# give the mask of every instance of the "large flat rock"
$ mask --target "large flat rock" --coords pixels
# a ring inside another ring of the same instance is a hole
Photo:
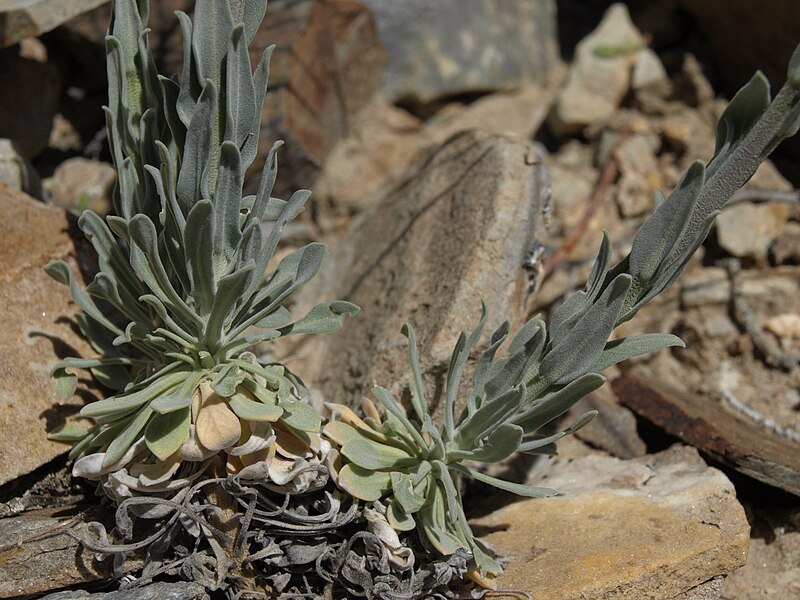
[[[375,382],[399,392],[408,381],[407,350],[400,326],[409,320],[417,330],[422,367],[432,381],[431,393],[442,374],[461,329],[474,327],[480,317],[480,299],[485,299],[491,315],[486,334],[507,317],[520,322],[527,283],[521,262],[531,246],[540,208],[538,167],[529,164],[528,148],[501,136],[472,131],[457,134],[428,156],[422,166],[408,171],[403,182],[375,204],[355,218],[347,235],[334,249],[317,281],[304,291],[305,302],[314,303],[323,298],[343,298],[362,306],[362,313],[339,332],[294,351],[287,364],[320,389],[327,401],[356,404]],[[296,361],[296,354],[304,354],[301,366]]]
[[[55,259],[76,260],[76,246],[70,234],[71,225],[65,212],[39,203],[22,193],[0,183],[0,299],[0,329],[4,333],[0,339],[0,427],[0,485],[37,468],[68,450],[66,445],[49,441],[46,432],[79,411],[83,403],[76,397],[63,404],[55,405],[55,382],[49,375],[50,366],[64,356],[91,356],[91,348],[75,330],[72,318],[77,312],[71,301],[68,288],[52,280],[43,270],[44,265]],[[88,394],[83,385],[78,394]]]
[[[511,89],[527,83],[538,82],[548,70],[559,62],[556,17],[556,2],[552,0],[440,0],[363,0],[372,10],[382,42],[389,56],[389,67],[384,80],[383,91],[389,98],[428,102],[461,94],[482,93],[492,90]]]
[[[717,598],[720,586],[714,579],[728,574],[744,565],[748,546],[749,526],[733,486],[723,473],[706,465],[693,448],[675,446],[661,453],[626,461],[599,455],[590,455],[572,460],[556,458],[535,483],[559,489],[561,496],[516,502],[474,522],[476,532],[489,531],[483,539],[510,562],[498,582],[500,588],[526,591],[538,600],[650,599],[663,600],[678,598]]]

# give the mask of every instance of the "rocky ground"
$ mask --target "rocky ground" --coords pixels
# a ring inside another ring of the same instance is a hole
[[[496,324],[508,317],[517,325],[537,312],[547,313],[583,283],[605,228],[622,256],[652,206],[655,190],[669,191],[692,160],[712,155],[715,123],[730,93],[761,65],[775,84],[800,34],[795,3],[778,1],[756,14],[751,3],[690,0],[625,5],[567,0],[271,0],[265,28],[255,37],[253,53],[277,42],[261,139],[266,149],[277,136],[287,140],[278,184],[282,193],[302,186],[314,190],[311,208],[286,232],[285,251],[317,238],[331,245],[326,269],[296,302],[312,305],[322,296],[348,299],[364,308],[338,335],[263,348],[302,375],[322,399],[356,405],[373,380],[400,393],[407,383],[401,323],[412,320],[418,331],[424,376],[439,384],[458,331],[476,321],[483,297]],[[600,417],[560,447],[560,456],[535,462],[518,458],[503,467],[507,476],[558,488],[562,496],[522,502],[475,487],[468,496],[476,530],[510,562],[499,586],[545,599],[637,598],[754,600],[800,598],[800,212],[796,140],[762,167],[719,217],[714,230],[679,283],[620,329],[619,336],[648,331],[673,332],[688,346],[624,364],[579,409],[598,408]],[[60,356],[90,353],[69,319],[76,313],[65,289],[47,278],[40,267],[54,258],[67,258],[89,276],[93,262],[75,228],[75,215],[86,208],[108,213],[114,177],[103,134],[105,2],[31,0],[0,7],[0,189],[2,312],[0,434],[0,598],[41,595],[68,588],[49,598],[129,597],[107,581],[112,565],[97,561],[64,531],[80,522],[88,506],[96,519],[109,518],[108,507],[96,507],[91,487],[69,478],[62,445],[47,441],[45,431],[77,413],[80,401],[56,404],[48,367]],[[152,35],[162,71],[178,70],[181,41],[171,11],[191,8],[191,0],[153,2]],[[160,583],[136,592],[137,597],[204,598],[197,585]],[[80,399],[103,393],[95,382],[80,381]]]

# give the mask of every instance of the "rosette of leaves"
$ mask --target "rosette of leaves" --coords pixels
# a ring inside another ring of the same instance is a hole
[[[170,485],[170,479],[185,461],[199,463],[224,449],[230,455],[229,468],[235,472],[281,454],[292,466],[281,465],[281,473],[296,473],[299,462],[319,454],[319,415],[305,400],[303,384],[282,366],[260,364],[249,350],[259,343],[289,334],[335,332],[341,325],[343,315],[356,315],[357,306],[339,301],[321,304],[296,321],[283,303],[318,272],[326,248],[315,242],[292,252],[265,276],[284,227],[302,211],[310,192],[298,191],[287,201],[270,196],[277,172],[276,142],[267,158],[256,195],[243,196],[243,175],[256,157],[271,46],[253,71],[247,48],[266,11],[266,0],[197,0],[193,24],[184,13],[177,13],[185,40],[182,77],[167,78],[157,74],[148,44],[148,3],[140,0],[116,0],[107,42],[109,105],[105,108],[110,147],[119,179],[114,194],[115,215],[104,220],[92,211],[84,211],[78,224],[96,249],[100,270],[84,291],[65,262],[50,263],[45,270],[55,279],[70,286],[74,301],[83,311],[77,322],[100,356],[96,358],[63,360],[54,370],[62,399],[75,391],[74,369],[90,369],[99,382],[114,391],[114,396],[86,405],[80,413],[97,421],[88,432],[70,424],[53,433],[52,438],[76,443],[71,453],[78,474],[96,479],[135,463],[126,473],[149,491]]]
[[[347,407],[331,405],[333,420],[324,427],[324,434],[339,446],[339,456],[331,455],[331,469],[339,486],[361,500],[382,504],[389,524],[399,531],[419,530],[420,538],[439,554],[449,555],[462,548],[472,552],[476,577],[486,585],[502,569],[470,531],[461,501],[461,478],[469,478],[524,496],[548,496],[556,491],[504,481],[484,474],[475,465],[497,463],[518,452],[552,454],[557,440],[586,424],[595,414],[587,412],[568,428],[548,434],[540,431],[605,382],[602,371],[616,362],[669,346],[683,346],[681,339],[669,334],[646,334],[608,341],[615,326],[632,318],[643,305],[674,283],[706,236],[717,213],[782,139],[796,133],[800,124],[800,48],[790,63],[787,83],[772,101],[766,79],[759,72],[733,98],[718,123],[715,154],[709,162],[695,161],[667,199],[658,193],[655,211],[638,232],[628,255],[612,267],[612,246],[606,234],[585,288],[569,297],[553,314],[548,328],[538,316],[527,322],[511,341],[505,358],[495,358],[510,329],[505,322],[489,336],[488,344],[478,355],[471,384],[465,394],[459,391],[468,358],[481,337],[486,317],[485,307],[479,325],[470,335],[463,331],[455,347],[447,374],[442,428],[436,427],[429,413],[413,328],[407,324],[402,331],[408,338],[411,379],[411,414],[384,388],[376,387],[372,390],[385,409],[383,418],[371,403],[366,403],[363,420]]]

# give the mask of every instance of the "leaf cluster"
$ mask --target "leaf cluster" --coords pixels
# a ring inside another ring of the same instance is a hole
[[[302,402],[303,386],[280,365],[260,365],[248,351],[256,344],[289,334],[333,332],[342,326],[342,316],[357,314],[357,306],[337,301],[320,304],[300,319],[294,319],[283,304],[319,271],[326,248],[313,242],[292,252],[267,274],[284,226],[302,211],[310,193],[301,189],[287,201],[270,196],[277,174],[277,142],[268,154],[256,195],[243,195],[244,175],[256,156],[272,46],[267,48],[253,71],[247,47],[266,11],[266,0],[225,1],[197,0],[193,23],[184,12],[177,12],[184,38],[183,76],[170,79],[158,74],[148,44],[148,2],[116,0],[106,42],[110,104],[105,108],[111,151],[119,178],[114,194],[116,214],[105,219],[87,210],[78,223],[97,251],[100,270],[85,290],[80,288],[68,265],[61,260],[46,266],[48,274],[71,288],[73,298],[83,311],[78,323],[100,356],[92,359],[66,359],[55,368],[61,398],[73,393],[76,379],[69,369],[88,369],[116,394],[82,409],[82,415],[96,418],[98,424],[86,433],[69,426],[53,433],[56,439],[79,441],[71,453],[74,458],[93,451],[103,456],[98,472],[117,468],[139,456],[154,456],[158,461],[203,459],[212,452],[236,446],[239,455],[263,449],[273,435],[270,422],[300,433],[319,430],[319,416]]]

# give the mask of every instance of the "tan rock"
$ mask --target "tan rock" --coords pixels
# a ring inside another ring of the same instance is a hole
[[[400,326],[409,320],[417,328],[422,364],[426,374],[441,373],[461,329],[474,327],[479,317],[481,297],[490,309],[489,331],[506,317],[519,321],[527,285],[521,263],[532,242],[539,212],[539,188],[534,177],[540,167],[526,164],[527,148],[504,137],[470,131],[456,136],[428,157],[421,169],[407,173],[405,183],[355,219],[348,233],[329,258],[326,268],[302,295],[307,306],[326,297],[348,299],[362,307],[362,313],[338,333],[289,351],[302,356],[302,368],[287,364],[321,389],[326,400],[353,404],[367,394],[374,381],[399,392],[408,381],[407,352]]]
[[[638,51],[643,45],[642,36],[633,24],[626,6],[618,3],[610,7],[598,27],[578,44],[566,84],[559,95],[550,115],[549,123],[559,135],[578,132],[589,125],[602,123],[613,114],[630,88],[632,71],[637,61]]]
[[[727,208],[721,212],[716,221],[717,238],[720,246],[732,255],[738,257],[765,260],[770,245],[783,231],[790,213],[790,207],[784,203],[767,203],[757,204],[746,202],[742,202]]]
[[[800,315],[793,313],[785,313],[769,318],[764,325],[764,328],[777,336],[781,338],[800,338]]]
[[[65,161],[58,166],[52,176],[43,182],[43,188],[51,203],[68,210],[78,210],[91,209],[100,214],[106,214],[111,211],[111,198],[114,184],[116,180],[116,172],[113,166],[107,163],[81,158],[73,158]]]
[[[500,588],[522,590],[541,600],[648,599],[701,598],[697,586],[734,571],[744,564],[748,545],[749,526],[730,481],[718,470],[708,467],[693,448],[675,446],[664,452],[628,461],[593,455],[567,462],[555,459],[548,476],[535,483],[560,489],[562,496],[516,502],[476,521],[476,529],[489,528],[493,531],[482,539],[511,561],[498,581]]]
[[[4,331],[0,344],[0,387],[3,391],[0,398],[0,485],[33,470],[65,452],[69,447],[48,440],[46,431],[64,422],[66,418],[77,413],[82,404],[76,397],[64,404],[55,405],[55,384],[49,375],[51,365],[66,355],[92,356],[87,343],[75,331],[71,319],[77,310],[71,302],[68,288],[52,280],[43,270],[44,265],[55,259],[75,259],[76,247],[70,235],[72,225],[62,210],[43,205],[0,183],[0,220],[3,224],[3,234],[0,238],[0,286],[3,309],[0,313],[0,330]]]
[[[454,135],[472,129],[509,136],[522,140],[532,137],[540,127],[564,74],[563,67],[555,67],[540,86],[529,86],[514,91],[489,95],[466,106],[456,103],[446,106],[430,122],[423,124],[420,119],[382,99],[377,99],[355,120],[349,136],[337,144],[325,162],[321,176],[314,188],[315,197],[325,206],[332,205],[338,213],[362,210],[400,183],[411,166],[422,161],[430,149],[441,144]]]

